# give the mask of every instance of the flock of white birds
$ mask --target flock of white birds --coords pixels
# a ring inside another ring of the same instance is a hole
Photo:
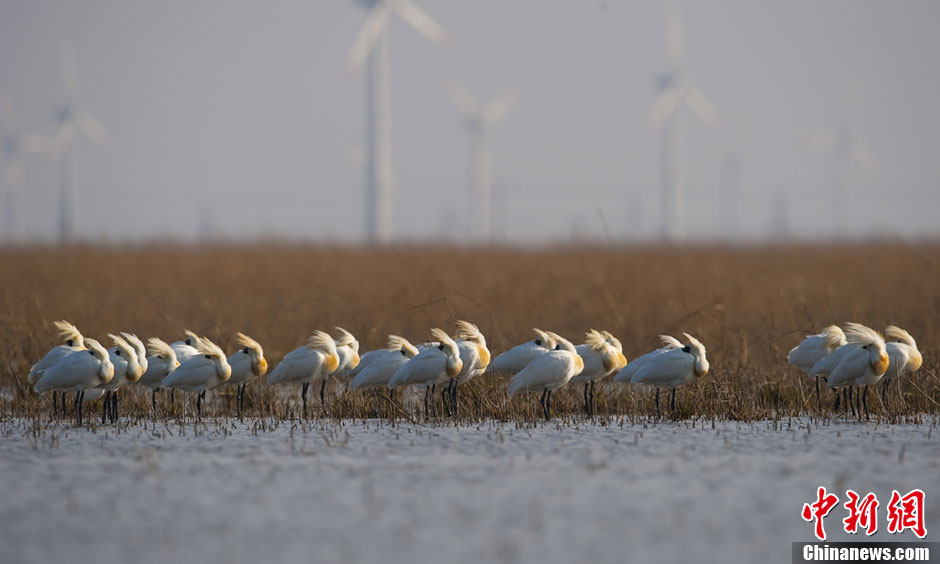
[[[321,404],[328,379],[335,379],[351,390],[389,388],[392,400],[396,389],[411,386],[424,391],[424,410],[427,418],[431,394],[440,385],[442,406],[447,415],[456,415],[458,387],[489,369],[513,375],[507,393],[541,392],[540,405],[545,419],[551,419],[551,394],[568,383],[584,385],[585,411],[593,416],[595,383],[611,375],[613,382],[655,386],[657,414],[660,388],[672,390],[671,409],[675,412],[675,389],[707,374],[709,366],[704,345],[686,332],[684,341],[661,334],[662,346],[627,363],[621,342],[608,331],[588,331],[584,343],[576,346],[557,333],[535,329],[537,337],[491,358],[483,333],[471,322],[457,320],[454,338],[440,328],[430,329],[431,341],[415,345],[399,335],[389,335],[386,347],[359,355],[359,343],[352,333],[338,327],[336,337],[318,329],[304,345],[288,353],[267,377],[267,384],[301,383],[301,399],[306,417],[308,387],[319,382]],[[37,393],[53,391],[53,407],[58,408],[57,392],[62,392],[63,413],[66,392],[76,392],[74,403],[81,425],[83,402],[103,397],[102,420],[118,421],[118,392],[124,385],[137,384],[152,389],[152,405],[156,410],[156,391],[162,388],[195,393],[198,417],[206,391],[224,385],[237,385],[237,408],[242,413],[246,384],[267,374],[268,365],[260,343],[241,333],[236,334],[237,351],[229,356],[209,339],[187,330],[185,339],[171,343],[150,337],[146,345],[131,333],[108,334],[115,345],[107,350],[95,339],[85,337],[73,324],[61,321],[54,322],[65,342],[53,348],[29,371],[28,382]],[[878,332],[857,323],[847,323],[845,330],[833,325],[805,339],[788,354],[788,362],[816,379],[825,378],[829,389],[843,389],[852,408],[851,387],[865,388],[856,400],[860,417],[863,405],[867,414],[867,386],[916,371],[923,361],[915,341],[906,331],[893,326],[887,327],[888,344]],[[837,392],[835,410],[841,401]]]
[[[818,334],[808,336],[788,353],[788,363],[797,367],[809,376],[816,379],[817,402],[819,400],[819,378],[825,379],[828,389],[836,390],[834,410],[839,408],[840,401],[860,417],[863,408],[868,418],[867,394],[869,386],[882,382],[882,399],[886,404],[888,385],[892,380],[915,372],[922,366],[923,359],[915,340],[907,331],[893,325],[886,328],[884,334],[889,340],[873,329],[857,323],[847,323],[844,329],[832,324]],[[855,404],[852,403],[852,390],[857,387],[863,389],[856,396]],[[838,392],[841,388],[842,397]]]

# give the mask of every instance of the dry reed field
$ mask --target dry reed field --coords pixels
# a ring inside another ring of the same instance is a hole
[[[824,395],[820,412],[812,381],[786,362],[786,352],[806,335],[834,322],[858,321],[879,330],[892,323],[907,329],[917,340],[925,360],[920,372],[892,387],[887,407],[870,391],[869,400],[874,418],[895,422],[939,412],[940,247],[878,244],[840,247],[684,248],[571,248],[531,250],[400,247],[382,249],[277,245],[256,246],[41,249],[0,250],[1,413],[6,417],[49,417],[50,400],[26,389],[26,373],[58,339],[52,321],[66,318],[86,334],[106,341],[106,333],[124,331],[176,341],[186,328],[205,335],[232,353],[236,330],[260,340],[272,369],[285,353],[302,344],[313,330],[342,326],[358,336],[361,352],[383,347],[389,332],[419,343],[433,326],[452,331],[455,318],[478,324],[493,355],[532,338],[532,326],[553,330],[577,344],[589,328],[606,329],[621,339],[628,360],[658,347],[657,334],[692,333],[706,345],[711,368],[708,375],[678,390],[679,418],[749,420],[807,415],[831,417],[831,395]],[[534,421],[540,416],[537,398],[525,393],[511,399],[505,394],[509,376],[489,372],[462,388],[459,421]],[[329,393],[324,407],[312,393],[312,418],[412,417],[373,392]],[[597,422],[608,423],[655,414],[651,392],[608,384],[598,393]],[[286,395],[256,380],[248,387],[247,417],[298,418],[300,400],[292,388]],[[553,399],[554,416],[573,420],[583,417],[581,387],[568,385]],[[122,415],[131,420],[151,417],[148,391],[141,389],[124,396]],[[209,415],[233,415],[234,387],[209,392]],[[177,394],[173,406],[160,399],[162,416],[192,415],[193,406]]]

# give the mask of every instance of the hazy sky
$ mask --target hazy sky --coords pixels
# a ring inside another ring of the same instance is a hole
[[[108,129],[111,139],[103,147],[79,140],[83,237],[94,240],[195,238],[207,224],[219,235],[251,238],[258,235],[349,241],[362,237],[364,173],[356,157],[364,149],[365,76],[345,74],[342,61],[365,18],[365,9],[351,1],[0,1],[0,88],[13,99],[22,129],[53,135],[52,108],[63,98],[60,65],[61,41],[70,40],[77,54],[85,106]],[[411,240],[459,237],[466,214],[468,140],[462,118],[447,94],[446,82],[456,79],[483,100],[514,86],[523,94],[519,106],[492,131],[496,187],[503,187],[507,237],[518,242],[566,240],[573,236],[619,239],[650,237],[659,231],[660,141],[644,124],[656,98],[652,78],[667,69],[664,8],[659,1],[417,0],[454,38],[450,47],[435,47],[396,18],[390,26],[393,152],[397,188],[394,222],[395,238]],[[684,15],[690,74],[720,112],[721,126],[708,129],[684,112],[687,230],[692,238],[718,237],[729,223],[728,158],[738,162],[739,235],[758,238],[780,229],[805,238],[830,233],[833,153],[808,146],[810,131],[846,118],[857,136],[869,144],[877,167],[855,184],[858,233],[910,237],[940,235],[940,154],[940,73],[936,73],[940,3],[929,1],[686,1]],[[27,159],[24,176],[26,236],[49,240],[56,231],[56,168],[39,156]]]

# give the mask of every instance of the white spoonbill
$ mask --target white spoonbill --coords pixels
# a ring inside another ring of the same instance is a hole
[[[183,363],[190,358],[200,354],[197,348],[202,338],[195,333],[187,329],[184,332],[187,338],[171,343],[170,346],[174,349],[178,362]]]
[[[118,421],[118,389],[127,384],[137,382],[142,376],[144,369],[138,358],[136,349],[122,337],[112,334],[107,335],[114,341],[115,345],[108,350],[111,362],[114,367],[114,374],[112,379],[98,387],[104,391],[104,398],[102,416],[102,423],[105,423],[107,419],[114,423]]]
[[[231,375],[226,385],[235,385],[237,389],[237,415],[241,417],[244,400],[244,395],[248,382],[256,378],[264,376],[267,371],[268,365],[261,346],[258,342],[239,331],[236,335],[236,343],[241,349],[227,358],[228,362],[232,369]]]
[[[669,350],[650,359],[631,379],[632,383],[651,385],[656,387],[656,399],[657,417],[660,413],[659,402],[659,394],[660,388],[672,389],[671,410],[675,415],[675,391],[677,387],[691,382],[697,377],[705,376],[710,368],[706,355],[706,349],[702,343],[687,333],[683,333],[684,337],[688,340],[688,344],[678,349]]]
[[[425,388],[425,417],[428,417],[428,402],[431,389],[436,385],[457,377],[463,366],[457,344],[446,332],[438,328],[433,328],[430,332],[433,339],[437,341],[436,346],[429,347],[422,350],[397,371],[388,383],[390,389],[407,385],[415,385]],[[442,392],[442,399],[446,392]]]
[[[138,384],[145,386],[152,391],[152,406],[154,410],[156,409],[155,398],[156,391],[161,387],[164,379],[180,365],[173,348],[166,342],[158,338],[148,338],[148,353],[147,360],[148,366],[138,382]]]
[[[857,323],[847,323],[845,332],[847,344],[837,350],[833,355],[845,350],[840,356],[839,364],[828,374],[827,389],[849,388],[851,393],[851,386],[864,387],[864,393],[860,393],[866,414],[868,418],[867,397],[868,385],[876,383],[883,377],[889,366],[889,360],[884,339],[877,331]],[[861,418],[861,405],[852,405],[852,410],[857,412]],[[838,408],[839,398],[837,393],[834,410]],[[848,400],[851,404],[851,395]],[[860,403],[856,398],[856,404]]]
[[[85,349],[82,335],[76,326],[64,320],[53,322],[65,344],[55,346],[50,350],[31,368],[27,378],[28,384],[31,387],[35,385],[46,370],[70,353]],[[57,391],[53,391],[53,413],[57,413]],[[62,413],[65,413],[65,394],[62,398]]]
[[[361,389],[367,389],[381,387],[387,387],[393,376],[412,358],[419,354],[419,350],[405,338],[395,335],[389,335],[386,349],[381,349],[377,351],[372,351],[363,355],[363,359],[372,352],[382,353],[378,358],[373,358],[366,367],[355,376],[349,386],[350,390]]]
[[[520,391],[543,391],[540,401],[546,421],[551,418],[550,401],[552,391],[565,385],[573,377],[581,372],[585,366],[583,360],[578,354],[576,348],[571,342],[552,332],[546,332],[557,345],[554,350],[539,355],[535,358],[511,379],[508,391],[510,396]]]
[[[889,357],[889,366],[883,378],[882,395],[883,403],[887,406],[887,391],[889,382],[896,378],[900,381],[900,377],[914,373],[921,367],[923,359],[916,342],[912,336],[905,330],[893,325],[885,328],[886,346],[886,351]]]
[[[193,356],[186,360],[163,380],[162,387],[187,391],[197,393],[197,416],[201,418],[201,404],[205,397],[205,392],[225,382],[231,375],[232,369],[228,362],[225,354],[220,347],[207,338],[201,337],[197,345],[199,356]]]
[[[114,374],[114,367],[110,360],[108,351],[97,341],[87,337],[83,343],[87,349],[72,352],[61,359],[53,366],[47,369],[35,385],[34,390],[38,393],[48,390],[60,390],[64,392],[73,391],[77,392],[75,401],[78,415],[78,425],[82,424],[82,401],[85,390],[95,388],[110,381]]]
[[[339,381],[342,386],[348,385],[352,378],[352,371],[356,369],[361,359],[358,353],[359,349],[359,341],[348,331],[338,326],[334,328],[340,333],[340,336],[334,339],[336,345],[338,358],[338,365],[332,375]],[[324,400],[324,393],[327,379],[324,379],[321,384],[320,394],[321,404],[325,403]]]
[[[297,382],[302,383],[303,414],[306,418],[307,408],[306,393],[311,382],[324,380],[337,369],[339,362],[337,349],[333,338],[327,333],[317,330],[309,339],[308,343],[288,353],[268,376],[267,380],[268,384],[275,384],[291,382]]]
[[[456,341],[462,363],[462,368],[459,374],[449,382],[450,398],[450,407],[453,416],[457,416],[457,386],[462,384],[484,373],[489,365],[490,361],[490,353],[486,345],[486,338],[476,325],[467,321],[456,320]]]
[[[650,361],[660,355],[671,350],[680,349],[684,346],[679,340],[669,335],[659,335],[659,339],[663,346],[648,353],[641,355],[630,362],[617,373],[613,378],[613,382],[618,383],[631,383],[633,376],[644,366]]]
[[[508,374],[513,374],[519,372],[530,362],[536,357],[541,355],[554,349],[555,343],[548,333],[539,329],[535,328],[537,336],[535,340],[520,344],[496,356],[493,360],[493,368],[497,371]]]
[[[596,381],[606,377],[624,368],[627,364],[627,358],[623,355],[621,342],[607,331],[600,332],[592,329],[586,334],[586,343],[576,346],[576,350],[584,363],[584,369],[570,380],[571,384],[584,384],[584,393],[585,411],[589,417],[593,417],[595,405],[594,389]]]
[[[788,364],[795,366],[808,375],[815,364],[846,343],[846,338],[842,329],[836,325],[832,325],[823,329],[820,333],[806,336],[798,345],[789,351],[787,359]],[[818,374],[815,378],[817,401],[820,402],[819,377]]]

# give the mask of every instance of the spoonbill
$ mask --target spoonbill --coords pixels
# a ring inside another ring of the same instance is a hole
[[[268,384],[276,384],[290,382],[302,382],[303,413],[306,418],[307,410],[306,393],[311,382],[324,380],[337,369],[339,362],[337,348],[334,340],[328,333],[316,330],[306,344],[288,353],[268,376]]]
[[[541,355],[554,349],[555,343],[548,333],[542,330],[536,328],[532,330],[537,334],[536,339],[518,345],[496,356],[493,360],[493,368],[500,372],[508,374],[514,374],[520,371],[530,362],[536,357]]]
[[[138,382],[138,384],[145,386],[152,391],[152,408],[156,410],[155,396],[156,392],[161,386],[164,379],[180,365],[175,352],[171,345],[158,338],[149,338],[147,343],[149,356],[146,357],[148,366]]]
[[[450,406],[453,415],[457,416],[457,387],[462,384],[484,373],[490,362],[490,353],[486,345],[486,338],[476,325],[467,321],[456,320],[456,341],[462,363],[462,368],[458,375],[449,382],[450,398]]]
[[[65,344],[58,345],[49,350],[30,370],[27,377],[28,385],[34,387],[45,371],[67,355],[73,352],[85,350],[83,337],[76,326],[64,320],[53,322]],[[53,389],[53,413],[57,413],[57,391]],[[65,410],[65,394],[62,398],[62,409],[63,415]]]
[[[584,362],[584,368],[580,373],[571,378],[571,384],[584,384],[584,393],[585,411],[589,417],[593,417],[595,405],[594,389],[596,381],[619,371],[627,365],[627,360],[622,351],[622,343],[607,331],[600,332],[592,328],[586,335],[585,343],[575,347]]]
[[[166,376],[162,383],[162,387],[197,393],[197,417],[201,417],[201,404],[204,400],[206,391],[223,383],[231,377],[232,369],[223,350],[206,337],[201,337],[196,346],[199,355],[190,357],[172,372]]]
[[[830,325],[817,334],[807,336],[795,347],[789,351],[787,359],[788,364],[795,366],[808,375],[816,363],[840,347],[846,344],[845,334],[841,328],[836,325]],[[820,403],[819,375],[815,375],[815,382],[817,402]]]
[[[887,405],[887,391],[889,382],[896,378],[900,381],[900,377],[914,373],[921,367],[923,360],[922,356],[913,337],[906,331],[894,325],[885,328],[886,348],[889,358],[889,366],[883,378],[882,393],[883,404]]]
[[[71,352],[50,368],[46,369],[35,385],[34,390],[38,393],[49,390],[73,391],[77,392],[75,401],[78,417],[78,424],[82,426],[82,411],[83,397],[85,390],[95,388],[110,381],[114,374],[114,367],[110,360],[109,353],[96,339],[86,338],[83,343],[86,349]]]
[[[262,347],[257,341],[239,331],[236,335],[236,343],[241,349],[237,352],[229,356],[227,360],[232,370],[226,385],[235,385],[237,389],[237,413],[240,418],[243,407],[245,390],[249,381],[263,376],[267,372],[268,364],[264,356]]]
[[[839,355],[837,365],[829,374],[827,381],[827,389],[849,388],[850,392],[852,386],[860,387],[864,386],[864,390],[858,394],[862,396],[861,405],[857,405],[860,401],[856,397],[856,406],[852,406],[853,412],[857,409],[859,418],[861,417],[861,409],[863,405],[868,418],[867,397],[868,385],[876,383],[883,377],[889,366],[889,359],[883,337],[875,330],[857,323],[847,323],[845,331],[847,343],[828,356]],[[834,410],[838,409],[839,395],[837,394]],[[826,357],[816,365],[824,362],[830,357]],[[816,366],[812,370],[816,373]],[[848,401],[851,403],[851,394]]]
[[[361,360],[358,353],[359,349],[359,342],[350,332],[340,327],[334,327],[340,334],[339,338],[334,339],[336,345],[338,358],[338,365],[332,375],[336,377],[342,385],[348,385],[352,378],[351,373],[358,365]],[[321,404],[324,403],[324,393],[327,380],[325,377],[321,384],[320,394]]]
[[[433,340],[437,341],[436,346],[429,347],[422,350],[401,367],[394,375],[388,383],[388,387],[393,390],[397,387],[407,385],[415,385],[425,388],[425,418],[429,415],[429,395],[432,387],[454,378],[461,372],[463,365],[457,344],[444,330],[434,327],[430,332]],[[445,390],[442,394],[442,401],[444,398]]]
[[[648,353],[641,355],[630,362],[617,373],[613,378],[613,382],[618,383],[630,383],[634,375],[644,366],[650,361],[660,355],[671,350],[680,349],[684,346],[678,339],[668,335],[660,335],[659,338],[663,346]]]
[[[183,332],[187,335],[185,339],[173,342],[170,346],[174,349],[177,359],[181,363],[183,363],[190,358],[200,354],[197,348],[202,338],[195,333],[187,329]]]
[[[104,391],[104,398],[102,416],[102,423],[105,423],[106,419],[114,423],[118,421],[118,390],[124,385],[138,381],[141,377],[144,369],[138,358],[135,348],[122,337],[114,334],[108,335],[116,345],[108,349],[110,359],[114,369],[113,378],[98,387]]]
[[[677,387],[691,382],[697,377],[702,377],[706,375],[710,367],[706,355],[706,349],[701,342],[687,333],[682,333],[689,343],[680,348],[670,350],[654,356],[632,376],[631,383],[652,385],[656,387],[656,400],[657,416],[660,416],[659,395],[661,388],[672,389],[671,402],[671,411],[676,414],[675,397]]]
[[[511,379],[508,391],[510,396],[520,391],[543,391],[540,401],[546,421],[551,418],[550,403],[552,391],[563,386],[584,369],[584,362],[571,342],[552,332],[546,332],[556,344],[554,350],[538,355]]]
[[[403,337],[389,334],[387,348],[369,352],[378,352],[382,353],[378,358],[374,356],[367,366],[355,376],[349,386],[351,390],[384,387],[388,387],[390,380],[409,360],[419,354],[418,349]],[[363,359],[369,354],[368,352]]]

